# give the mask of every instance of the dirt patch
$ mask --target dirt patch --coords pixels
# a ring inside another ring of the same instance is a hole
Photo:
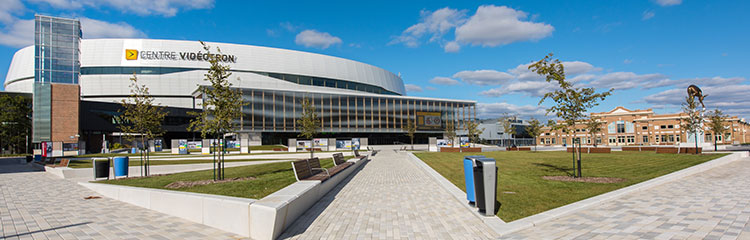
[[[543,176],[542,178],[546,180],[556,181],[575,182],[601,183],[618,183],[626,181],[626,179],[620,178],[597,177],[588,177],[576,178],[569,176]]]
[[[210,180],[188,181],[181,181],[173,182],[165,186],[165,188],[174,189],[193,187],[218,183],[222,183],[239,181],[254,180],[257,178],[253,177],[243,177],[241,178],[234,178],[219,180]]]

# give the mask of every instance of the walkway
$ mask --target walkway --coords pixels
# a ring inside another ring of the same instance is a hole
[[[409,161],[405,153],[396,153],[391,150],[382,150],[353,177],[344,181],[324,197],[287,229],[280,238],[303,239],[486,239],[494,237],[494,233],[483,223],[458,202],[423,171]]]
[[[84,200],[85,197],[97,194],[71,181],[63,180],[45,172],[33,172],[25,165],[0,164],[0,239],[237,239],[233,234],[181,219],[106,198]]]
[[[635,238],[646,239],[750,239],[750,181],[750,158],[741,160],[644,191],[626,196],[589,209],[506,236],[510,239],[527,239],[531,238],[552,239],[631,239]]]

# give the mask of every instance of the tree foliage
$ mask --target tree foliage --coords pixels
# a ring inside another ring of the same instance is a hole
[[[467,135],[470,143],[479,143],[480,139],[480,136],[484,130],[484,128],[479,129],[479,123],[474,121],[466,121],[464,125],[465,125],[465,130],[467,131]]]
[[[499,120],[499,122],[503,128],[504,133],[509,135],[510,138],[517,134],[516,130],[513,126],[512,124],[513,122],[516,118],[516,116],[506,113],[504,113],[502,117]]]
[[[593,87],[587,88],[576,87],[571,83],[566,81],[566,77],[563,63],[558,59],[552,59],[554,54],[550,53],[542,59],[532,64],[528,67],[531,71],[543,76],[547,82],[555,83],[558,85],[556,91],[548,92],[539,100],[540,106],[545,100],[550,99],[556,104],[546,110],[547,114],[554,113],[558,118],[562,119],[562,124],[556,124],[554,129],[561,129],[571,135],[574,131],[576,123],[585,118],[587,110],[599,104],[599,101],[603,101],[606,97],[611,95],[614,89],[601,93],[597,93]],[[578,177],[581,177],[581,160],[579,156],[578,163]]]
[[[538,119],[533,118],[529,121],[529,125],[525,127],[526,132],[534,139],[535,152],[536,151],[536,147],[538,139],[537,139],[542,133],[542,129],[543,125],[541,123]]]
[[[596,141],[596,137],[598,133],[602,132],[602,125],[605,123],[598,118],[592,116],[586,120],[586,128],[590,136],[590,138],[594,145],[595,146],[597,145]]]
[[[555,105],[547,109],[547,114],[554,113],[555,116],[563,120],[563,124],[556,124],[554,129],[562,129],[568,132],[573,129],[576,123],[586,117],[585,114],[587,110],[599,104],[599,101],[603,101],[606,97],[611,95],[614,89],[611,89],[605,92],[597,93],[593,87],[587,88],[576,87],[566,80],[563,64],[557,59],[552,59],[554,54],[550,53],[542,59],[533,64],[528,67],[531,71],[543,76],[547,82],[557,83],[558,87],[555,91],[546,93],[539,102],[540,106],[545,100],[550,99],[555,102]]]
[[[701,131],[702,125],[704,120],[702,114],[702,110],[698,108],[697,104],[693,97],[687,96],[685,101],[682,105],[683,112],[687,115],[686,117],[681,119],[680,125],[681,129],[688,133],[694,134],[695,142],[695,146],[697,150],[698,147],[698,142],[697,137]]]
[[[411,147],[413,151],[413,142],[415,135],[417,128],[416,130],[416,125],[414,121],[410,119],[408,119],[407,122],[407,124],[402,126],[402,129],[409,138],[410,138],[411,142]]]
[[[31,100],[22,96],[13,96],[6,94],[2,94],[0,97],[0,149],[6,149],[11,151],[11,153],[18,153],[26,151],[27,140],[30,136],[32,123],[31,116],[32,111],[31,104]]]
[[[220,139],[218,154],[218,179],[224,178],[224,151],[225,145],[224,135],[234,130],[236,125],[235,120],[238,120],[242,114],[242,106],[246,104],[242,99],[242,94],[241,90],[232,88],[233,84],[228,80],[231,75],[230,66],[221,63],[221,59],[214,56],[219,56],[221,52],[220,48],[216,48],[217,54],[212,54],[210,46],[200,40],[201,44],[208,55],[209,69],[204,75],[204,80],[208,82],[211,86],[199,86],[199,91],[201,92],[203,100],[201,104],[203,111],[189,113],[196,118],[191,120],[188,129],[192,131],[200,131],[202,138],[212,136]],[[213,170],[216,173],[216,165]],[[217,174],[213,177],[217,180]]]
[[[154,104],[154,99],[146,85],[139,85],[137,76],[134,72],[131,78],[130,91],[131,93],[129,97],[121,100],[123,122],[122,120],[119,127],[124,133],[129,133],[126,138],[132,140],[137,137],[140,137],[141,157],[142,175],[148,176],[150,163],[148,141],[164,133],[162,126],[163,120],[167,114],[162,107]]]
[[[719,149],[716,145],[718,136],[723,136],[726,131],[725,126],[724,128],[724,123],[728,117],[728,116],[724,114],[721,110],[717,109],[707,112],[707,117],[709,121],[708,124],[709,129],[713,132],[713,140],[715,148],[715,151]]]
[[[131,93],[128,98],[121,100],[123,122],[122,120],[119,126],[120,130],[126,133],[132,133],[127,137],[132,140],[137,136],[141,136],[141,142],[157,137],[164,133],[162,126],[163,120],[167,114],[161,106],[154,104],[154,99],[146,85],[140,85],[135,72],[131,78],[130,91]],[[145,144],[141,146],[146,147]]]
[[[321,124],[315,108],[309,100],[310,99],[304,99],[302,103],[302,112],[299,119],[296,120],[296,124],[300,127],[300,132],[298,136],[307,139],[311,139],[318,134]],[[312,145],[310,148],[311,157],[312,159],[314,149]]]
[[[449,139],[450,139],[451,145],[451,147],[455,146],[453,145],[457,135],[456,133],[456,129],[454,121],[450,120],[452,121],[447,121],[445,129],[445,137]]]

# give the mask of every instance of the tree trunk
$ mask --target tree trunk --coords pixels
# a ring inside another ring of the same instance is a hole
[[[411,137],[411,150],[414,151],[413,144],[413,137]]]
[[[581,178],[582,176],[582,170],[581,161],[582,155],[581,150],[581,144],[582,144],[580,140],[579,141],[579,154],[577,163],[578,163],[577,169],[578,173],[578,177]]]
[[[697,140],[698,139],[697,135],[697,131],[694,133],[695,137],[695,154],[697,154],[698,143]]]
[[[715,138],[714,136],[714,141],[715,151],[718,151],[717,142],[716,136]]]

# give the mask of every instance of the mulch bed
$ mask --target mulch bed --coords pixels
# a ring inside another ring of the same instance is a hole
[[[626,181],[626,179],[620,178],[597,177],[588,177],[576,178],[569,176],[543,176],[542,178],[546,180],[557,181],[574,182],[578,182],[601,183],[618,183]]]
[[[173,182],[165,186],[165,188],[174,189],[185,188],[199,186],[212,184],[217,183],[222,183],[238,181],[254,180],[257,178],[253,177],[243,177],[241,178],[234,178],[219,180],[209,180],[187,181],[181,181]]]

